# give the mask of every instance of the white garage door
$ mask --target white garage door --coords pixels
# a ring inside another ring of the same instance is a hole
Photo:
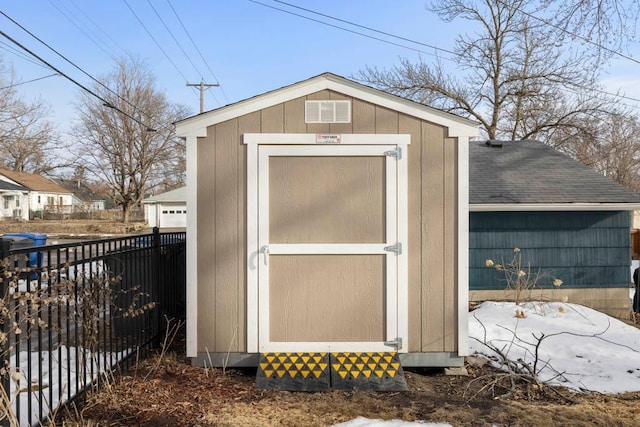
[[[160,214],[159,217],[159,228],[180,227],[186,227],[186,204],[180,205],[159,205]]]

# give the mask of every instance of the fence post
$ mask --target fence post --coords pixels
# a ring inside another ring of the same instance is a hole
[[[160,346],[160,332],[162,329],[162,318],[161,314],[164,309],[165,300],[162,295],[165,295],[165,290],[163,284],[159,282],[161,278],[160,269],[162,264],[161,255],[161,238],[158,226],[153,227],[153,238],[152,273],[152,283],[150,289],[156,289],[157,293],[153,297],[158,300],[154,301],[156,305],[153,311],[154,314],[153,319],[155,320],[154,331],[156,335],[155,344],[156,348]]]
[[[0,377],[1,385],[5,392],[4,395],[9,400],[3,404],[11,405],[10,372],[9,374],[10,356],[10,341],[9,343],[10,333],[9,318],[0,317],[0,331],[6,339],[3,343],[0,343]],[[4,301],[5,305],[9,303],[9,299],[8,295],[9,289],[9,278],[4,275],[4,271],[6,267],[0,267],[0,296]],[[0,238],[0,263],[9,257],[10,245],[10,241]],[[10,426],[9,411],[7,411],[6,417],[0,421],[0,426]]]

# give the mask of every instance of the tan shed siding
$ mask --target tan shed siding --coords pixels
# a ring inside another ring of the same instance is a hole
[[[215,132],[216,137],[215,148],[216,163],[215,174],[215,251],[216,267],[215,272],[216,294],[215,303],[215,330],[216,342],[215,351],[222,351],[231,347],[238,327],[237,298],[239,297],[237,281],[241,260],[237,257],[240,241],[238,218],[239,201],[238,196],[238,159],[239,143],[237,135],[238,119],[233,119],[217,125]]]
[[[375,133],[380,134],[398,134],[398,126],[399,114],[396,112],[382,107],[376,106],[375,111]]]
[[[261,119],[261,133],[284,133],[284,104],[278,104],[271,107],[262,110]]]
[[[443,331],[444,327],[444,292],[443,288],[444,278],[444,214],[443,210],[444,190],[444,176],[443,172],[444,150],[444,129],[429,123],[423,123],[422,128],[423,149],[422,154],[422,228],[422,281],[423,285],[422,304],[423,328],[422,351],[444,351]]]
[[[422,163],[421,163],[423,144],[420,143],[422,138],[421,121],[402,114],[399,118],[399,134],[411,134],[411,143],[408,147],[408,233],[408,285],[409,305],[408,310],[409,332],[409,351],[414,352],[421,351],[422,337],[422,309],[421,305],[422,287],[422,259],[421,255],[422,237],[421,229],[422,207],[421,201],[422,197],[421,175],[422,171]]]
[[[353,133],[358,134],[375,133],[376,115],[376,109],[374,105],[360,100],[354,99],[352,103],[352,121]]]
[[[213,220],[215,213],[215,198],[214,189],[215,161],[214,144],[215,136],[213,128],[208,128],[207,138],[199,138],[197,148],[197,180],[198,184],[197,193],[198,202],[197,207],[198,229],[197,253],[198,279],[197,297],[198,307],[198,318],[197,331],[199,352],[204,352],[207,344],[212,351],[215,340],[215,272],[216,268],[215,255],[215,224]]]
[[[457,295],[456,265],[457,253],[456,237],[457,233],[457,197],[456,162],[457,140],[448,137],[444,142],[444,195],[443,199],[444,211],[444,280],[443,284],[444,302],[443,308],[444,312],[444,321],[443,330],[445,351],[456,351],[457,343],[456,301]]]
[[[284,128],[287,133],[307,133],[307,127],[305,121],[305,98],[298,98],[293,100],[289,101],[284,104]]]

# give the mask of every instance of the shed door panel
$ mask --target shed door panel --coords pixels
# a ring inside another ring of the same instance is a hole
[[[294,157],[274,156],[269,159],[269,193],[270,243],[381,243],[385,241],[385,158],[380,156],[346,157],[326,156]]]
[[[385,341],[385,318],[384,255],[275,255],[270,257],[270,337],[272,341],[355,342]]]
[[[386,154],[395,146],[261,146],[259,154],[258,222],[260,253],[258,262],[259,278],[259,351],[383,351],[392,349],[385,345],[385,341],[395,340],[398,334],[397,276],[397,254],[392,251],[397,242],[397,200],[396,159]]]

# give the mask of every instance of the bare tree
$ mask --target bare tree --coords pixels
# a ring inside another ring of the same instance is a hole
[[[60,160],[56,155],[56,149],[60,142],[55,132],[54,127],[47,119],[49,112],[49,107],[40,101],[27,102],[19,95],[13,71],[0,65],[0,117],[0,155],[2,167],[15,171],[31,173],[47,174],[61,165]]]
[[[104,100],[98,99],[87,93],[82,93],[75,107],[80,121],[74,128],[73,135],[82,148],[83,160],[87,171],[106,184],[113,199],[122,209],[124,223],[129,221],[131,208],[156,187],[165,187],[175,184],[168,181],[168,171],[181,176],[185,170],[175,170],[175,164],[183,164],[184,144],[175,134],[172,123],[187,115],[185,107],[174,105],[168,102],[164,94],[155,86],[155,78],[145,63],[139,59],[128,57],[119,61],[112,72],[100,79],[104,85],[96,84],[91,89]]]
[[[637,40],[637,23],[640,10],[640,0],[540,0],[538,12],[546,11],[549,19],[544,20],[550,24],[558,26],[561,30],[581,40],[590,42],[591,46],[598,50],[603,57],[608,57],[615,51],[625,48],[627,42]]]
[[[433,3],[431,9],[446,21],[462,19],[470,22],[471,28],[478,28],[476,33],[459,35],[456,40],[455,55],[451,60],[455,65],[445,65],[442,60],[432,64],[420,60],[416,64],[404,58],[398,66],[385,70],[369,67],[359,73],[358,78],[383,89],[478,121],[485,136],[490,139],[504,138],[513,139],[539,138],[545,141],[555,127],[572,127],[580,117],[586,117],[613,108],[611,100],[599,95],[597,81],[601,57],[589,49],[579,49],[567,41],[567,34],[559,28],[531,18],[530,14],[521,13],[534,3],[530,0],[440,0]],[[458,78],[450,72],[454,67],[460,72]]]
[[[623,113],[604,113],[589,117],[580,124],[571,129],[556,129],[551,142],[561,150],[604,175],[608,176],[622,185],[640,193],[640,121],[636,115]]]

